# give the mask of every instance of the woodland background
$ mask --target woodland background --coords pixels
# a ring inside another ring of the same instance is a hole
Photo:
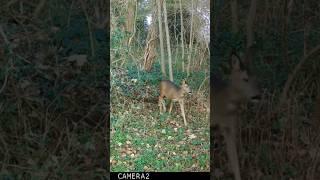
[[[108,90],[108,65],[109,35],[108,31],[109,19],[108,1],[70,0],[9,0],[0,2],[0,125],[0,179],[103,179],[107,175],[108,159],[108,150],[106,140],[107,132],[108,108],[107,104],[109,95]]]
[[[0,177],[8,179],[71,178],[83,179],[105,176],[109,161],[108,146],[105,140],[108,135],[107,113],[109,68],[107,59],[109,31],[102,30],[109,24],[108,13],[120,13],[113,16],[121,18],[109,23],[114,32],[111,43],[118,43],[119,47],[129,42],[130,34],[123,33],[125,29],[116,31],[115,23],[125,24],[123,0],[112,6],[120,9],[108,10],[107,1],[93,1],[33,0],[27,1],[11,0],[0,4],[0,128]],[[287,0],[255,1],[215,0],[212,23],[214,30],[211,55],[202,44],[190,40],[190,30],[185,29],[185,53],[191,44],[193,56],[205,56],[201,58],[190,58],[191,85],[201,90],[197,100],[202,94],[205,100],[189,105],[203,110],[203,115],[207,111],[206,98],[207,88],[202,88],[199,84],[203,82],[203,86],[208,87],[208,73],[201,68],[209,65],[207,56],[212,55],[210,61],[211,72],[225,74],[230,48],[235,48],[240,52],[244,50],[248,42],[252,42],[257,49],[253,59],[254,69],[264,90],[264,98],[258,111],[251,111],[241,114],[241,119],[245,119],[239,128],[240,138],[239,144],[240,164],[245,179],[270,179],[274,178],[291,179],[316,179],[320,178],[319,161],[319,111],[316,107],[319,88],[319,3],[315,0],[303,1]],[[222,145],[214,148],[214,176],[222,178],[230,178],[226,165],[227,160]],[[120,61],[114,63],[121,67],[121,63],[136,63],[135,67],[144,60],[145,46],[136,49],[140,57],[134,58],[124,48],[120,49]],[[173,63],[177,58],[177,68],[181,73],[184,66],[188,70],[188,57],[186,52],[183,66],[179,59],[183,54],[172,53]],[[176,14],[177,21],[179,13],[179,2],[167,1],[168,16]],[[149,33],[137,33],[131,41],[132,45],[139,47],[138,38]],[[161,77],[161,64],[152,63],[155,73],[160,72],[156,77]],[[194,169],[207,170],[206,164],[198,161]],[[185,74],[173,73],[176,80],[180,81]],[[182,44],[172,42],[174,50]],[[176,37],[170,41],[180,41],[178,32]],[[209,141],[200,139],[195,145]],[[184,7],[193,7],[183,0]],[[183,166],[179,163],[176,170],[181,170]],[[111,48],[111,54],[116,55],[115,50]],[[204,162],[209,156],[203,155]],[[191,17],[187,12],[183,17]],[[128,166],[118,166],[118,170]],[[191,160],[183,165],[196,161]],[[187,153],[188,158],[194,157]],[[157,106],[152,106],[156,112]],[[181,117],[175,121],[181,122]],[[176,28],[180,29],[176,21]],[[138,68],[133,68],[136,73]]]
[[[159,171],[164,172],[177,171],[209,171],[210,160],[209,119],[209,42],[210,34],[209,30],[210,18],[209,1],[201,1],[165,0],[161,1],[147,0],[136,0],[124,1],[112,0],[111,5],[111,47],[110,51],[111,59],[111,113],[110,117],[111,123],[111,153],[110,160],[112,172],[131,171]],[[182,79],[186,79],[193,92],[190,96],[185,96],[185,109],[188,126],[184,126],[178,103],[175,104],[171,114],[165,113],[160,115],[158,106],[159,84],[161,79],[169,79],[180,85]]]
[[[259,83],[263,89],[264,93],[262,101],[255,110],[245,106],[239,118],[240,124],[238,146],[242,179],[320,179],[320,158],[319,154],[320,142],[318,130],[320,123],[319,109],[320,99],[320,70],[319,52],[320,50],[319,1],[306,1],[284,0],[258,1],[256,0],[246,1],[230,0],[226,1],[220,0],[214,0],[213,25],[214,30],[211,69],[212,74],[221,74],[223,78],[228,72],[228,63],[231,50],[234,49],[238,52],[243,52],[252,45],[255,51],[251,59],[254,73],[258,76]],[[214,170],[214,177],[223,179],[232,177],[228,169],[225,148],[218,134],[214,134],[213,164]]]

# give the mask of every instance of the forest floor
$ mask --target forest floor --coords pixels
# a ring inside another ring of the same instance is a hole
[[[120,78],[116,76],[116,79],[125,82],[126,88],[116,83],[112,83],[111,98],[111,133],[110,140],[111,154],[110,159],[111,167],[111,171],[115,172],[122,171],[153,171],[168,172],[191,171],[209,171],[210,161],[210,141],[208,105],[209,100],[204,94],[194,93],[187,96],[186,100],[185,109],[188,126],[184,126],[183,120],[178,103],[174,103],[173,109],[171,114],[167,113],[160,114],[157,101],[158,93],[157,95],[158,80],[151,82],[147,85],[139,85],[139,82],[130,81],[132,77]],[[130,89],[130,94],[133,93],[134,97],[126,95],[122,89]],[[145,97],[147,96],[152,98],[138,98],[141,96]]]

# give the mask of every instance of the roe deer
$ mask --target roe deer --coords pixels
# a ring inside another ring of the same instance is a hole
[[[231,61],[231,73],[229,76],[229,83],[226,83],[213,75],[213,96],[210,96],[214,99],[212,100],[213,105],[212,118],[212,125],[217,125],[222,132],[222,134],[226,143],[226,147],[228,159],[233,174],[236,180],[241,180],[240,172],[239,163],[236,146],[237,128],[237,112],[240,107],[240,104],[250,101],[254,101],[259,100],[260,96],[260,91],[256,84],[255,79],[249,72],[246,68],[244,63],[240,59],[236,54],[232,54]]]
[[[163,98],[166,97],[166,98],[171,100],[169,112],[170,114],[172,109],[173,103],[173,101],[178,101],[181,109],[181,113],[183,117],[184,121],[184,125],[187,126],[187,124],[184,109],[184,94],[187,93],[191,94],[191,91],[188,85],[184,79],[180,87],[168,80],[162,80],[160,83],[160,90],[159,103],[160,113],[162,112],[162,108],[164,109],[164,113],[166,111],[165,102]]]

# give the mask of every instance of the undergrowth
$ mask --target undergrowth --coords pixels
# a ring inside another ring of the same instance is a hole
[[[133,66],[125,68],[115,68],[110,71],[112,76],[111,83],[112,88],[111,93],[111,171],[115,172],[124,171],[156,171],[165,172],[172,171],[176,172],[183,171],[209,171],[209,162],[210,158],[209,151],[210,146],[209,133],[208,92],[208,88],[202,88],[198,93],[197,91],[202,82],[205,78],[206,73],[200,72],[196,73],[191,77],[187,79],[194,93],[190,96],[186,96],[186,103],[185,108],[188,126],[184,126],[178,103],[175,104],[171,114],[166,113],[162,114],[159,113],[158,99],[159,93],[158,87],[161,79],[161,73],[159,64],[156,64],[151,72],[144,72]],[[176,83],[180,84],[181,80],[187,77],[185,73],[175,72]]]

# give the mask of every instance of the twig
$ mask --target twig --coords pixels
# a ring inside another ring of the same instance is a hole
[[[39,14],[43,8],[46,2],[46,0],[40,0],[40,1],[37,6],[34,12],[33,13],[33,18],[37,18]]]
[[[5,33],[4,32],[3,27],[2,29],[2,25],[0,25],[0,33],[3,38],[5,42],[5,43],[9,48],[10,53],[12,53],[12,51],[10,47],[10,43]],[[2,93],[6,86],[8,78],[8,69],[7,72],[6,71],[4,82],[0,90],[0,94]]]
[[[0,25],[0,33],[4,40],[7,45],[11,44],[10,43],[5,33],[4,32],[3,27],[2,29],[2,25]]]
[[[292,73],[290,74],[282,92],[280,100],[280,105],[279,103],[280,107],[284,102],[287,97],[287,95],[289,88],[292,83],[293,80],[297,73],[306,61],[313,55],[320,50],[320,45],[317,46],[311,50],[310,51],[307,55],[303,57],[303,58],[296,66]]]
[[[197,92],[200,93],[200,91],[205,82],[210,76],[209,76],[205,77],[205,78],[200,85]]]
[[[69,13],[68,14],[67,23],[67,27],[71,26],[70,25],[71,18],[71,14],[74,3],[74,1],[72,0],[70,7]]]
[[[5,75],[5,79],[3,84],[0,90],[0,95],[2,93],[6,86],[8,78],[8,70],[7,73]]]
[[[19,0],[13,0],[9,1],[6,5],[7,8],[18,1]]]
[[[89,34],[91,49],[91,53],[92,57],[95,57],[95,52],[94,43],[92,29],[90,23],[90,19],[87,11],[85,7],[85,5],[83,1],[84,0],[80,0],[80,3],[84,13],[86,17],[87,23]]]

